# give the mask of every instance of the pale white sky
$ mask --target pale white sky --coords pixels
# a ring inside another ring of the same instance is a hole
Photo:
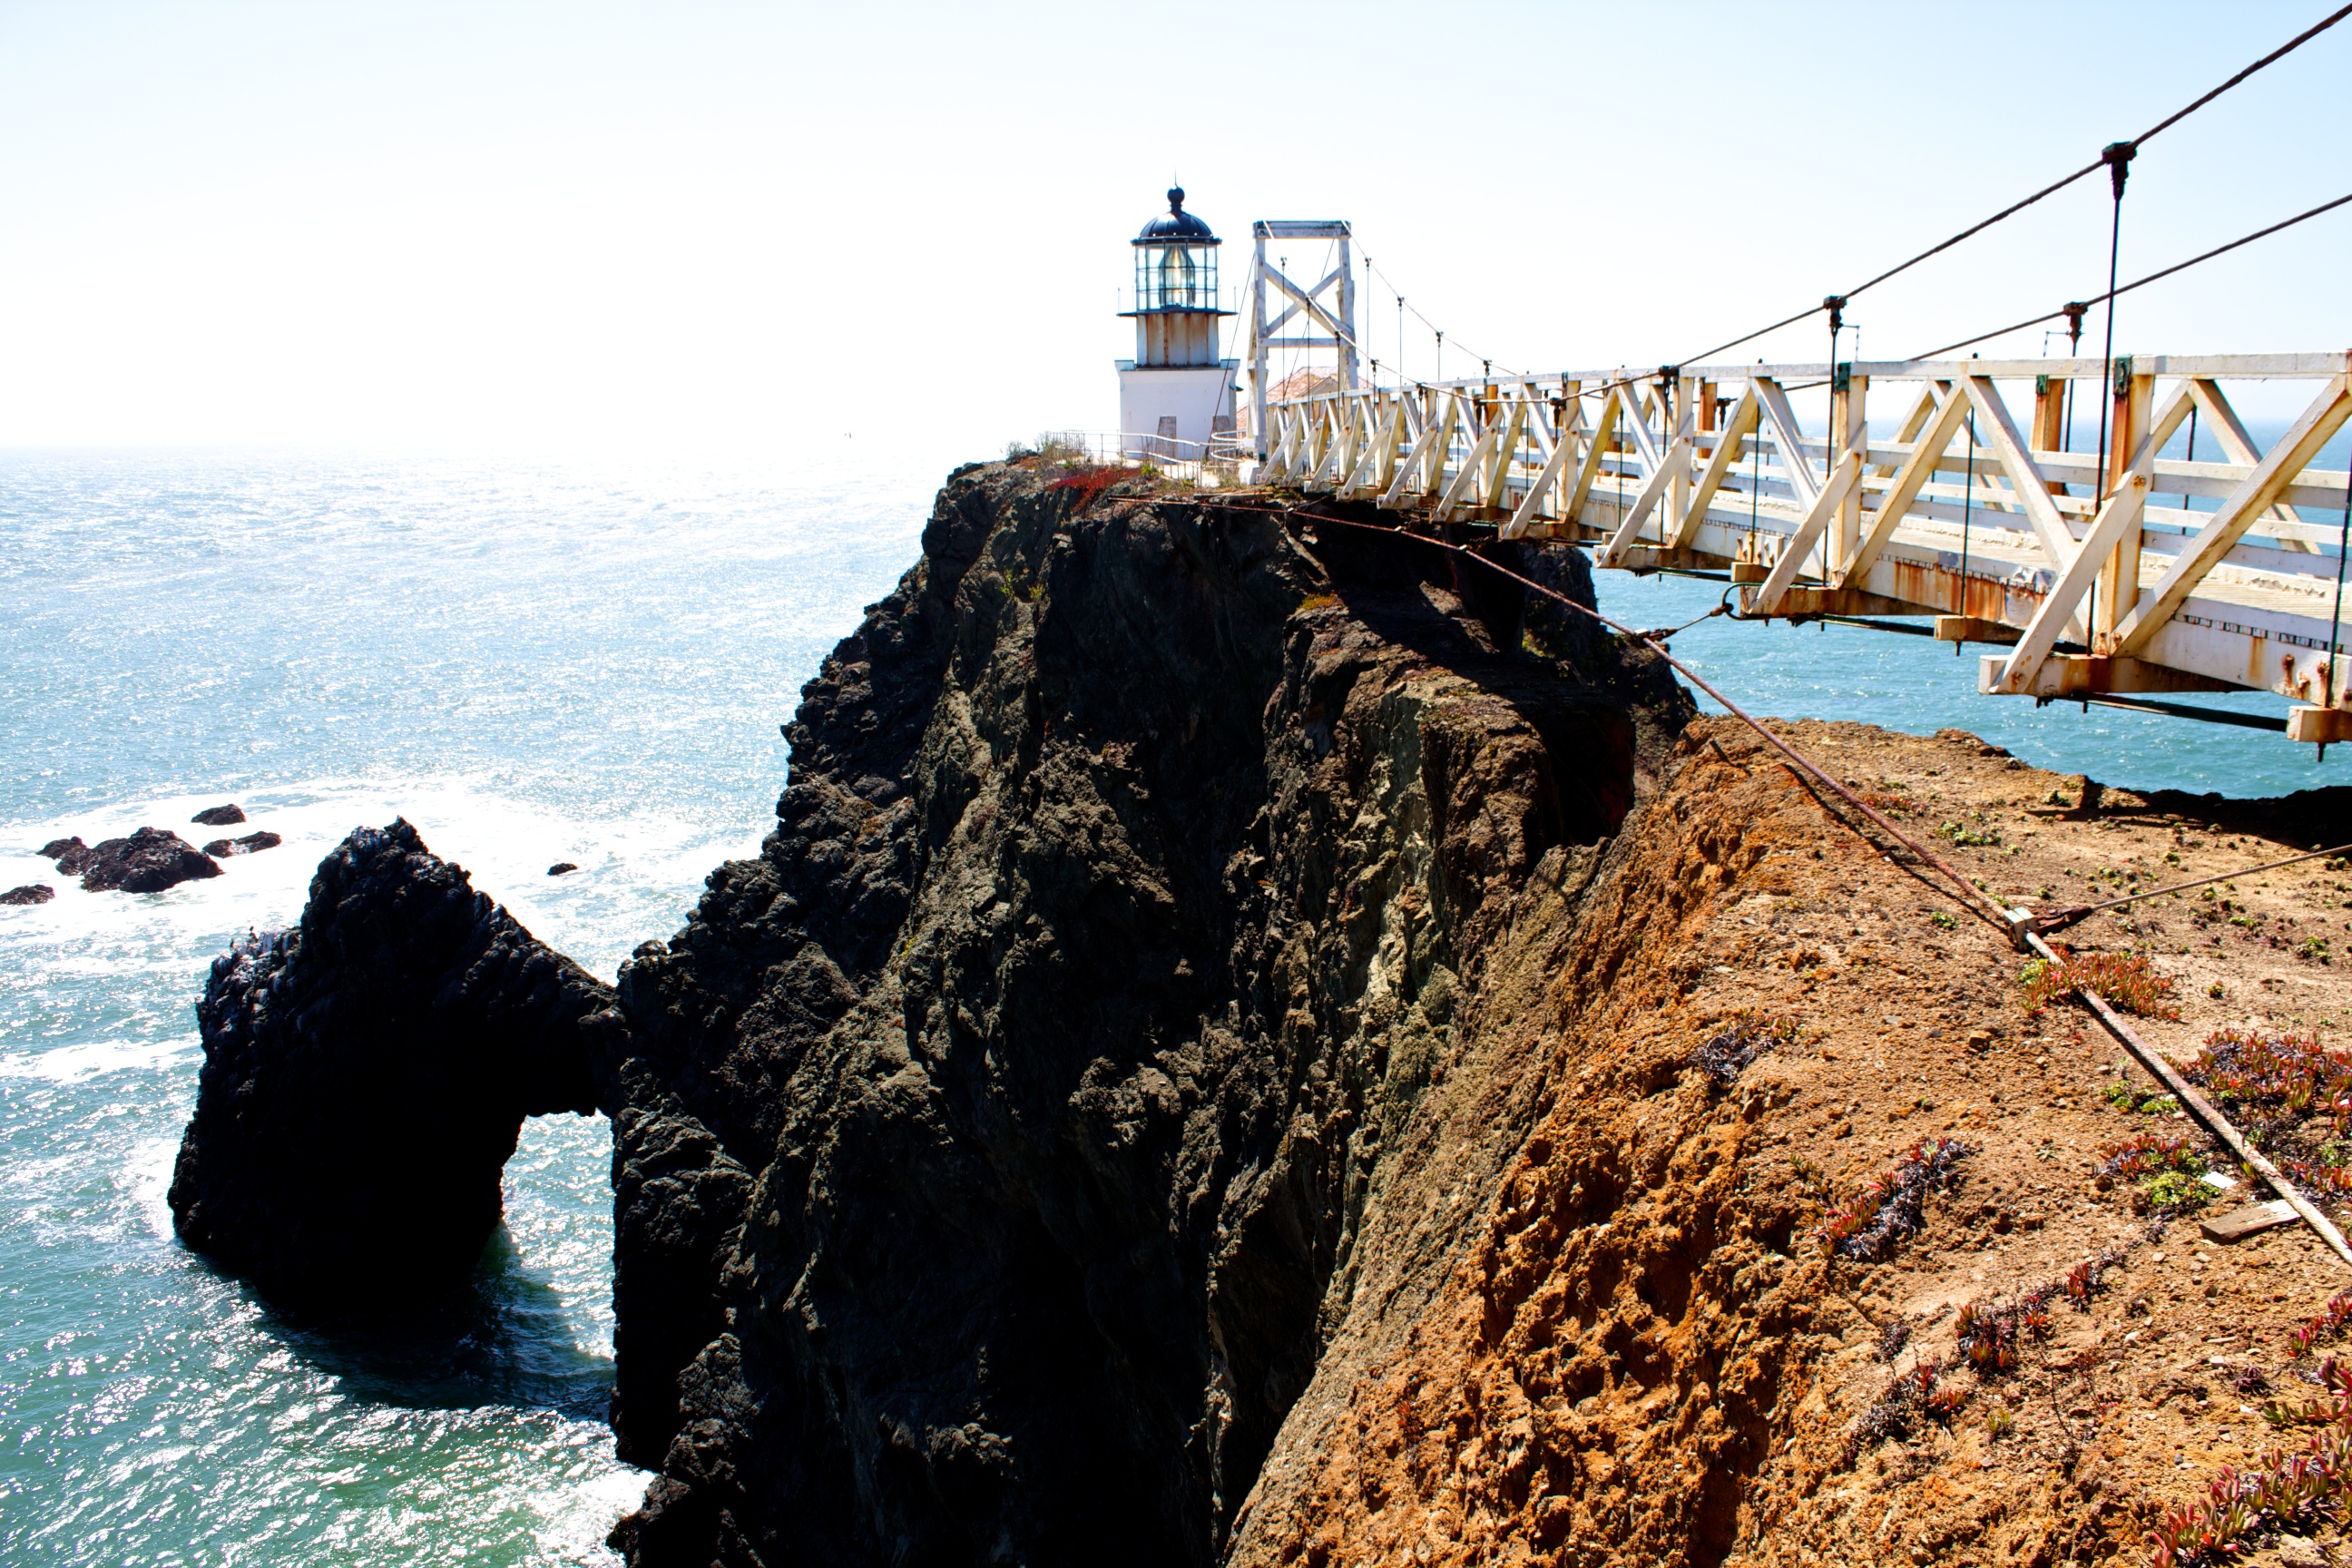
[[[0,444],[319,444],[418,449],[674,448],[762,458],[854,439],[944,458],[992,454],[1012,437],[1113,422],[1129,239],[1174,170],[1227,244],[1226,281],[1238,283],[1252,217],[1348,217],[1381,268],[1447,331],[1453,374],[1481,352],[1517,369],[1675,360],[1850,285],[2134,134],[2330,9],[2326,4],[1654,5],[1045,5],[136,4],[0,2]],[[2352,189],[2352,22],[2147,144],[2126,199],[2123,273],[2132,277]],[[1865,356],[1895,358],[2102,288],[2108,196],[2096,177],[1854,304]],[[2339,349],[2352,343],[2352,206],[2124,301],[2119,351]],[[1740,353],[1819,358],[1817,321]],[[1390,359],[1397,315],[1385,287],[1372,294],[1365,331]],[[1415,322],[1409,366],[1428,374],[1430,340]]]

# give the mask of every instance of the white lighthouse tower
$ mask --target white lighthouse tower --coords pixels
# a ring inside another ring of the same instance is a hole
[[[1134,309],[1120,313],[1136,321],[1136,355],[1118,362],[1121,393],[1121,426],[1127,456],[1200,458],[1212,436],[1234,430],[1234,377],[1240,362],[1219,357],[1221,320],[1234,313],[1220,309],[1217,274],[1218,239],[1204,222],[1183,210],[1184,191],[1174,187],[1166,192],[1171,208],[1147,224],[1132,243],[1136,267]]]

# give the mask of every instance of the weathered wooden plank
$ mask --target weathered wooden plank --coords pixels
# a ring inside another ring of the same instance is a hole
[[[1771,377],[1758,375],[1749,377],[1749,384],[1760,402],[1783,468],[1801,505],[1809,510],[1820,494],[1821,483],[1811,470],[1801,437],[1801,431],[1780,384]]]
[[[2206,1239],[2217,1242],[2231,1242],[2254,1234],[2295,1223],[2298,1217],[2294,1205],[2283,1199],[2247,1205],[2200,1222],[2200,1232]]]
[[[1791,586],[1805,557],[1809,555],[1848,491],[1861,482],[1862,453],[1853,450],[1835,468],[1763,584],[1758,588],[1752,603],[1755,613],[1770,614]]]
[[[1945,398],[1885,492],[1867,529],[1846,561],[1836,565],[1840,582],[1867,571],[1894,532],[1927,480],[1935,464],[1961,426],[1969,404],[1968,398],[1958,395]]]

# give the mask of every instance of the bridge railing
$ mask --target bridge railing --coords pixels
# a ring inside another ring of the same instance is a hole
[[[2330,353],[1733,365],[1581,372],[1328,393],[1268,405],[1266,459],[1249,475],[1255,481],[1370,501],[1440,522],[1488,521],[1502,537],[1588,543],[1603,568],[1720,572],[1740,586],[1744,615],[1755,616],[1936,616],[1938,637],[2007,646],[1979,665],[1981,691],[2047,698],[2091,693],[2267,689],[2296,700],[2288,731],[2298,740],[2352,740],[2352,668],[2334,611],[2347,504],[2347,474],[2315,466],[2321,449],[2352,416],[2352,354]],[[2304,411],[2266,452],[2252,440],[2223,387],[2250,381],[2303,383]],[[1790,395],[1827,386],[1827,431],[1807,435]],[[2158,457],[2187,429],[2195,456]],[[1872,399],[1901,417],[1872,432]],[[2079,447],[2096,427],[2105,451]]]

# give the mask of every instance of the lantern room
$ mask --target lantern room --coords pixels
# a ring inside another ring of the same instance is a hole
[[[1139,312],[1170,309],[1214,310],[1217,307],[1217,250],[1222,243],[1201,218],[1181,210],[1184,195],[1181,187],[1169,190],[1170,212],[1154,217],[1132,242],[1136,261],[1136,297]]]

